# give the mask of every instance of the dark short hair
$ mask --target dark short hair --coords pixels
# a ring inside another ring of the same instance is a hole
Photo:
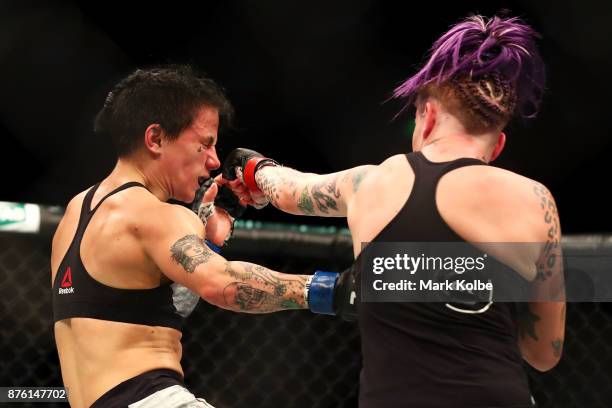
[[[227,98],[223,89],[210,78],[188,65],[167,65],[167,66],[144,69],[138,69],[115,85],[107,97],[103,107],[95,118],[94,131],[112,139],[119,157],[126,157],[139,148],[142,142],[142,136],[149,125],[156,123],[160,125],[169,138],[176,138],[185,129],[191,125],[198,110],[204,106],[214,107],[219,111],[220,128],[224,129],[231,125],[233,114],[233,107]]]

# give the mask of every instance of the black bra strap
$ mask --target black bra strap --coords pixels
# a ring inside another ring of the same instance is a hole
[[[144,185],[138,182],[128,182],[118,187],[110,192],[101,199],[93,210],[89,211],[89,214],[92,215],[106,199],[112,195],[131,187],[142,187],[146,189]],[[92,193],[88,203],[83,203],[88,205],[85,208],[89,209],[91,205],[91,199],[94,197]],[[95,191],[99,185],[99,184],[90,189],[90,193],[92,190],[95,194]]]
[[[101,183],[99,182],[89,189],[86,194],[83,201],[81,211],[81,220],[85,218],[90,211],[91,203],[95,194]]]

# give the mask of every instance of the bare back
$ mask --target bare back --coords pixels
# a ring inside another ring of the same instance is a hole
[[[104,393],[125,380],[152,369],[167,368],[181,373],[181,331],[166,327],[143,325],[86,318],[68,318],[55,323],[55,336],[59,354],[64,384],[68,389],[71,406],[77,408],[89,406]],[[154,288],[167,281],[165,277],[143,250],[139,242],[140,223],[152,216],[155,206],[162,204],[144,188],[131,188],[112,195],[103,202],[95,213],[84,234],[81,246],[81,259],[90,276],[102,284],[115,288],[136,289]],[[53,239],[51,263],[52,282],[76,232],[85,192],[76,196],[70,203]],[[95,193],[92,203],[92,209],[108,193],[116,187],[105,181]]]

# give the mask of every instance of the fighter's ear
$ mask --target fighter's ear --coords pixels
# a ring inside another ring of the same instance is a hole
[[[427,140],[434,128],[437,120],[438,110],[436,105],[430,101],[425,102],[421,113],[423,121],[422,132],[422,140]]]
[[[147,151],[149,151],[157,154],[161,153],[163,139],[163,130],[160,124],[151,124],[146,128],[144,135],[144,143],[146,147]]]
[[[490,159],[491,162],[495,160],[496,160],[503,150],[505,146],[506,140],[506,135],[504,132],[500,132],[495,146]]]

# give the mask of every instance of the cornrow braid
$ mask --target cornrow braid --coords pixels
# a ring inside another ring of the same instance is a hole
[[[513,114],[516,106],[516,95],[513,89],[507,81],[503,79],[499,73],[493,73],[484,75],[476,79],[467,77],[455,78],[451,80],[451,85],[456,95],[461,101],[467,109],[470,117],[463,121],[466,128],[470,131],[480,132],[497,127],[502,127],[509,121]]]

